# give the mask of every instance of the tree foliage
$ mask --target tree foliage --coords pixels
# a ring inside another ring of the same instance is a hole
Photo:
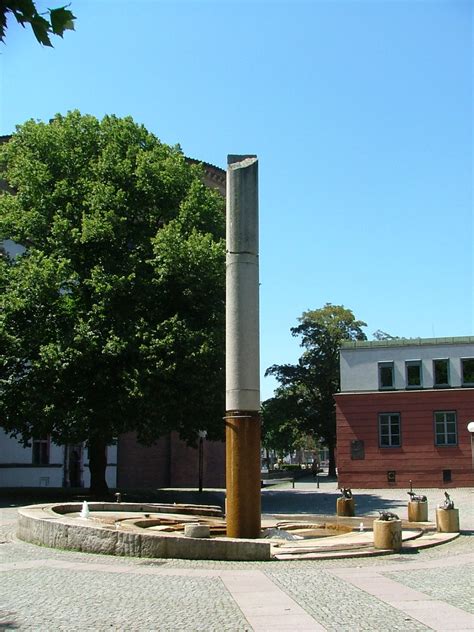
[[[17,133],[0,150],[0,174],[16,192],[0,195],[0,239],[11,239],[27,248],[21,255],[0,258],[0,387],[0,418],[6,430],[26,440],[36,435],[49,434],[58,443],[84,441],[103,445],[124,431],[136,430],[141,441],[148,443],[170,430],[177,430],[183,438],[192,444],[199,428],[206,429],[211,439],[222,436],[223,395],[225,260],[223,199],[202,184],[200,166],[189,166],[179,148],[166,146],[131,119],[107,116],[101,121],[74,111],[66,116],[57,115],[48,125],[30,121],[19,127]]]
[[[274,375],[286,391],[292,393],[291,404],[294,418],[299,420],[301,429],[323,439],[329,449],[330,456],[329,475],[335,475],[334,449],[336,444],[336,427],[334,394],[340,389],[339,364],[339,352],[342,342],[346,340],[366,340],[366,335],[361,329],[367,325],[362,321],[356,320],[352,311],[342,306],[333,305],[328,303],[323,308],[305,312],[299,319],[299,325],[291,329],[291,335],[301,337],[301,345],[304,350],[297,364],[273,365],[267,370],[266,375]]]
[[[53,9],[49,9],[45,12],[40,14],[33,0],[2,0],[0,3],[0,41],[4,42],[6,35],[8,15],[12,15],[20,25],[24,27],[29,23],[38,42],[45,46],[52,47],[50,35],[55,35],[63,37],[64,31],[69,30],[74,30],[74,20],[76,19],[72,12],[67,8],[69,5],[64,6]]]
[[[261,410],[262,430],[262,446],[267,450],[267,457],[272,450],[281,458],[290,453],[301,450],[317,450],[317,445],[313,438],[307,434],[307,426],[304,420],[300,397],[298,391],[291,387],[280,386],[275,392],[273,397],[262,402]]]
[[[262,444],[264,448],[274,450],[281,455],[287,454],[295,449],[299,444],[301,437],[300,424],[297,412],[297,402],[294,398],[290,389],[282,387],[275,392],[274,397],[268,399],[262,403],[261,409],[262,431]]]
[[[380,341],[387,340],[396,340],[400,338],[398,336],[394,336],[382,330],[379,329],[372,333],[374,340]]]

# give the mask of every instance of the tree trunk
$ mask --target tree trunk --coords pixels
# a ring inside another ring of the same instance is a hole
[[[328,443],[327,446],[328,446],[329,458],[328,477],[335,477],[337,476],[336,471],[335,450],[335,445],[331,443]]]
[[[90,439],[88,443],[89,461],[89,466],[91,478],[90,485],[90,490],[93,495],[100,496],[108,494],[108,486],[106,480],[107,454],[107,444],[103,439],[95,437]]]

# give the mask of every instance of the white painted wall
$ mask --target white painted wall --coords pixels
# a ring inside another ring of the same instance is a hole
[[[433,359],[449,359],[450,387],[461,387],[461,358],[474,358],[474,342],[466,343],[451,343],[426,344],[421,339],[420,343],[390,346],[387,342],[386,346],[359,346],[341,349],[340,361],[341,381],[341,392],[375,391],[379,390],[378,367],[379,362],[394,362],[394,369],[395,389],[406,389],[406,373],[405,362],[412,360],[421,360],[422,364],[423,388],[433,388]]]
[[[51,442],[50,449],[50,464],[43,466],[32,466],[32,447],[23,447],[22,443],[9,436],[0,427],[0,487],[59,487],[63,486],[64,462],[64,447]],[[116,480],[117,446],[109,446],[107,450],[107,459],[109,464],[106,471],[106,479],[110,488],[116,488]],[[83,466],[83,481],[86,488],[90,486],[90,474],[86,457]]]

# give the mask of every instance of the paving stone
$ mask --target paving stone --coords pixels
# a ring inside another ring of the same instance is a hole
[[[2,587],[2,600],[9,604],[4,617],[23,630],[192,630],[217,630],[242,631],[251,629],[219,578],[140,576],[134,575],[85,572],[78,566],[74,572],[52,568],[9,571],[7,584]]]
[[[435,599],[441,600],[474,615],[474,565],[461,565],[457,567],[438,569],[426,569],[391,572],[384,572],[385,576],[395,580],[399,583],[424,593]]]
[[[333,576],[325,570],[306,570],[295,573],[286,569],[279,570],[273,569],[266,571],[267,575],[299,603],[308,612],[329,631],[337,631],[341,630],[381,632],[383,630],[391,631],[402,630],[429,630],[427,627],[401,613],[394,608],[343,581]]]
[[[429,600],[436,600],[469,615],[473,613],[472,591],[473,567],[466,562],[473,550],[473,533],[467,531],[454,541],[426,550],[405,552],[384,557],[332,560],[244,562],[117,557],[41,547],[18,540],[15,535],[16,509],[3,507],[0,511],[0,630],[31,630],[49,632],[68,630],[125,630],[185,632],[222,630],[231,632],[252,630],[239,605],[239,593],[231,594],[225,585],[226,578],[245,571],[265,575],[293,604],[297,604],[314,619],[314,628],[340,632],[389,632],[433,629],[416,620],[417,602],[413,602],[413,612],[408,615],[400,609],[350,583],[349,578],[374,571],[404,587],[417,590]],[[322,483],[318,492],[313,481],[305,483],[297,482],[295,490],[285,489],[264,491],[264,506],[278,507],[282,515],[292,508],[300,515],[316,509],[327,514],[339,495],[334,482]],[[354,490],[357,508],[364,513],[375,515],[379,507],[404,516],[407,506],[406,490]],[[460,511],[461,529],[474,529],[474,489],[452,490],[451,494]],[[255,617],[255,632],[284,630],[283,617],[273,617],[271,627],[271,598],[267,605],[262,595],[261,617]],[[417,490],[428,496],[432,512],[443,490]],[[249,580],[247,607],[257,585]],[[129,545],[125,537],[122,543],[125,552]]]

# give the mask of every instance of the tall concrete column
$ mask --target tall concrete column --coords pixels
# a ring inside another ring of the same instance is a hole
[[[227,533],[228,537],[247,538],[259,538],[261,527],[260,452],[260,414],[259,355],[259,282],[258,259],[258,162],[256,156],[247,155],[241,156],[229,155],[228,160],[227,185],[226,286],[226,441]]]

